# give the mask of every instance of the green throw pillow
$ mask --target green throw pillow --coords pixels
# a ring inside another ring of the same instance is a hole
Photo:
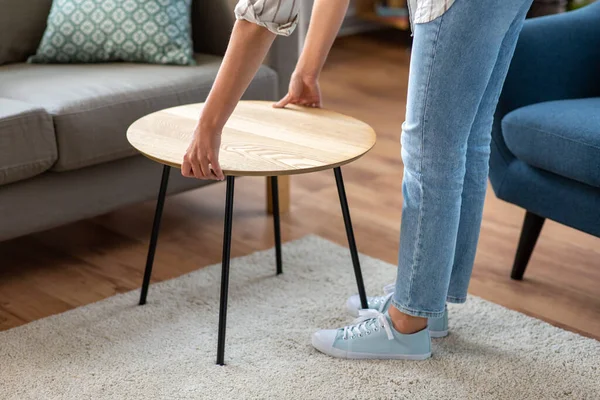
[[[27,61],[34,63],[89,63],[117,61],[188,65],[194,64],[191,34],[191,0],[54,0],[48,19],[47,27],[36,54]]]

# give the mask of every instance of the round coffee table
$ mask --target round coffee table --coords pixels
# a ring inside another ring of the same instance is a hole
[[[227,180],[222,266],[217,359],[217,364],[224,365],[225,335],[235,180],[235,176],[265,176],[271,178],[277,275],[282,273],[282,263],[277,176],[300,174],[330,169],[334,172],[359,293],[363,309],[367,307],[367,300],[340,167],[361,157],[374,146],[376,139],[375,131],[365,123],[351,117],[323,109],[289,106],[284,109],[274,109],[271,101],[241,101],[223,129],[219,160]],[[136,149],[149,158],[164,165],[139,304],[145,305],[171,167],[179,168],[191,140],[192,134],[204,104],[200,103],[166,109],[148,115],[134,122],[128,129],[127,138]]]

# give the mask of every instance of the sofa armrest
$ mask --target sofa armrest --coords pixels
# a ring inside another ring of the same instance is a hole
[[[499,103],[499,111],[502,116],[517,108],[545,101],[600,96],[600,1],[572,12],[527,20],[520,35]]]
[[[199,53],[213,54],[222,56],[225,52],[235,20],[234,11],[236,0],[194,0],[192,7],[192,19],[194,50]],[[277,37],[265,63],[278,73],[278,93],[281,97],[287,93],[290,78],[300,53],[300,36],[297,29],[295,33],[288,37]]]

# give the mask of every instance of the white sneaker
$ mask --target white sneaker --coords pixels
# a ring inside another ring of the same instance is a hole
[[[351,325],[337,329],[320,330],[312,335],[312,345],[319,351],[332,357],[350,359],[391,359],[414,360],[425,360],[431,356],[431,339],[427,328],[413,334],[403,334],[395,330],[387,313],[383,314],[376,310],[360,310],[360,317]]]

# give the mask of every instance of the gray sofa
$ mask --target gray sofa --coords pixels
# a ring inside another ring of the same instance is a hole
[[[233,25],[233,0],[193,0],[193,36],[198,65],[192,67],[164,66],[120,63],[84,65],[34,65],[25,63],[26,58],[34,53],[41,38],[52,0],[2,0],[0,16],[0,241],[108,212],[121,206],[154,198],[158,189],[161,171],[160,166],[138,155],[126,140],[126,129],[132,122],[146,114],[171,106],[204,101],[215,77]],[[265,66],[261,68],[245,95],[246,99],[275,100],[281,93],[280,88],[286,89],[298,55],[298,38],[294,35],[288,38],[278,38]],[[171,193],[199,187],[205,182],[183,178],[176,169],[172,175],[169,189]]]

